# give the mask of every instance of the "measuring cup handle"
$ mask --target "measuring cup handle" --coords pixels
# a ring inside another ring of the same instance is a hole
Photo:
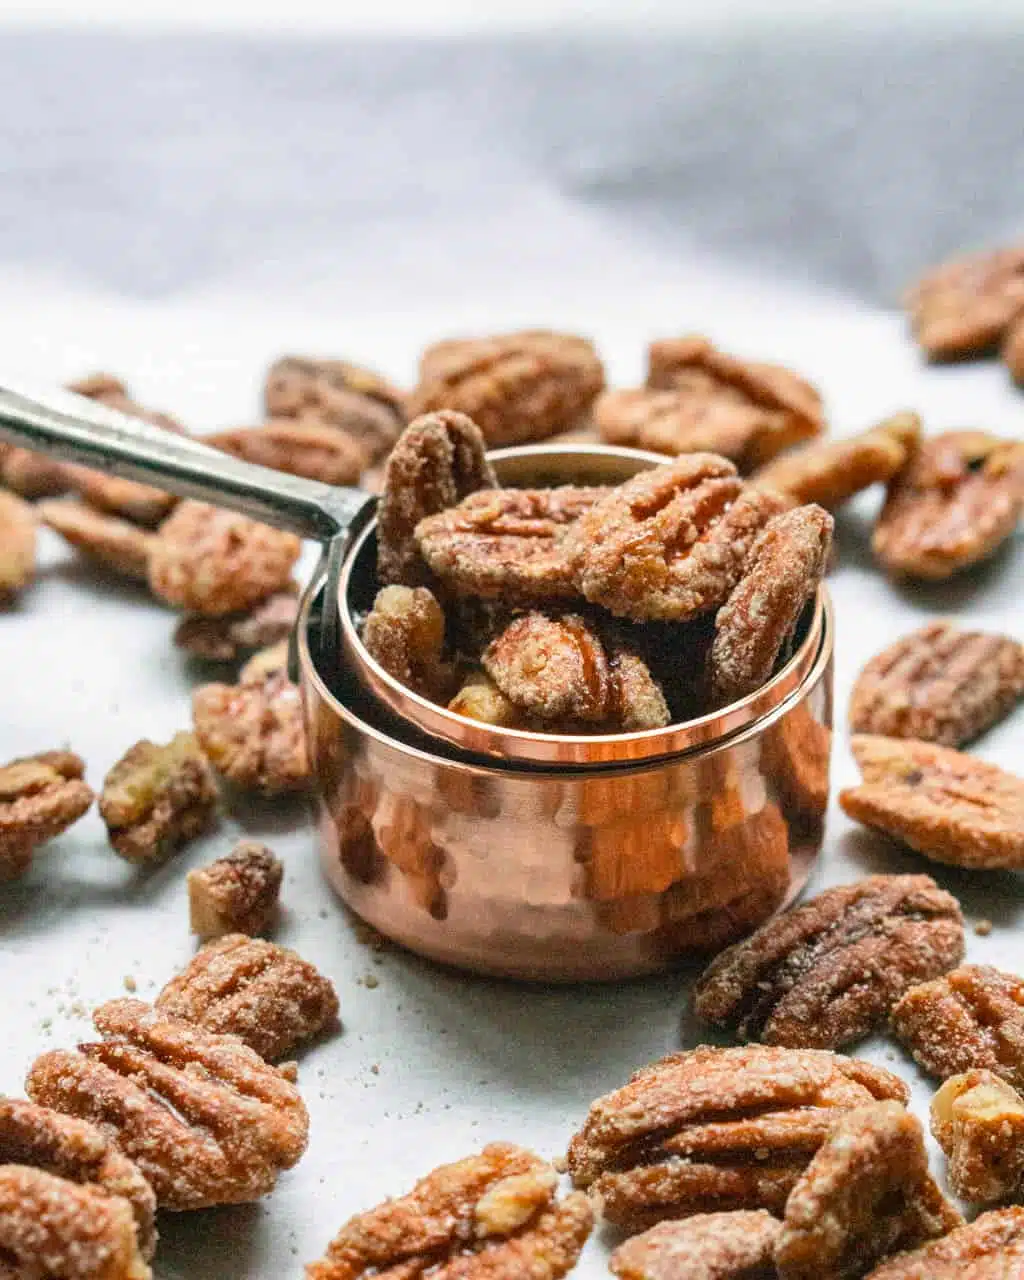
[[[344,531],[371,500],[365,492],[298,477],[240,460],[191,438],[174,433],[67,391],[31,395],[0,385],[0,439],[61,460],[156,485],[176,495],[227,507],[274,527],[325,543]]]

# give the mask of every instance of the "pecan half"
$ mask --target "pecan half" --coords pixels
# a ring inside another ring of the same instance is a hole
[[[851,818],[882,831],[937,862],[968,868],[1024,867],[1024,779],[952,749],[916,741],[861,734],[854,735],[851,745],[864,779],[863,784],[840,792],[840,805]]]
[[[932,1099],[930,1110],[932,1132],[948,1158],[947,1176],[953,1193],[967,1202],[989,1204],[1010,1199],[1024,1186],[1024,1100],[1015,1089],[989,1070],[975,1070],[948,1078]]]
[[[775,1280],[776,1274],[773,1261],[774,1247],[781,1228],[780,1222],[766,1211],[737,1211],[697,1215],[686,1220],[664,1222],[620,1245],[611,1255],[608,1269],[623,1280]]]
[[[893,479],[872,536],[872,551],[885,568],[896,575],[935,580],[946,579],[993,555],[1015,531],[1024,502],[1024,444],[976,431],[959,431],[932,437],[925,441],[910,464]]]
[[[32,507],[14,494],[0,491],[0,602],[20,593],[34,578],[36,566],[37,519]]]
[[[935,742],[954,748],[968,742],[1002,719],[1024,695],[1024,645],[1007,636],[962,630],[950,622],[933,622],[903,637],[872,658],[859,675],[850,699],[849,720],[852,731]]]
[[[896,1102],[883,1102],[851,1110],[839,1118],[792,1191],[786,1204],[783,1227],[774,1255],[781,1280],[816,1280],[823,1276],[843,1280],[862,1277],[871,1266],[897,1250],[913,1248],[963,1225],[963,1218],[946,1199],[929,1174],[921,1123]]]
[[[0,483],[14,493],[28,500],[55,496],[66,491],[70,484],[69,469],[66,464],[60,463],[44,455],[0,442]]]
[[[360,446],[336,428],[284,419],[272,420],[261,426],[234,428],[203,436],[204,443],[249,462],[276,470],[333,485],[355,485],[367,464],[367,457]]]
[[[930,358],[937,360],[952,359],[984,353],[994,348],[1009,327],[1024,309],[1024,245],[1006,248],[955,259],[929,271],[907,293],[905,302],[917,340]]]
[[[362,627],[362,638],[367,651],[387,673],[411,689],[429,698],[443,701],[451,690],[453,675],[451,665],[444,660],[445,634],[445,616],[437,600],[428,588],[393,585],[381,589]]]
[[[718,956],[698,981],[694,1004],[700,1017],[711,1024],[735,1030],[742,1038],[799,1048],[835,1048],[865,1036],[885,1019],[896,1000],[911,986],[946,972],[962,960],[964,948],[963,922],[957,901],[926,876],[873,876],[854,884],[831,889],[762,926],[754,935]]]
[[[905,1102],[909,1093],[897,1076],[867,1063],[828,1052],[751,1046],[727,1049],[703,1047],[669,1056],[636,1073],[625,1087],[596,1101],[568,1150],[568,1166],[576,1186],[591,1189],[599,1197],[604,1218],[634,1234],[664,1219],[722,1210],[762,1208],[780,1213],[800,1174],[830,1130],[838,1112],[888,1098]]]
[[[418,413],[448,409],[461,411],[477,422],[491,447],[525,443],[564,431],[578,424],[604,386],[604,370],[593,344],[584,337],[538,330],[480,338],[446,340],[427,347],[420,360],[420,382],[412,395],[413,409]]]
[[[354,1280],[374,1276],[404,1277],[435,1276],[440,1280],[496,1280],[528,1276],[533,1280],[557,1280],[573,1268],[592,1228],[593,1214],[584,1196],[576,1194],[556,1200],[557,1176],[553,1168],[523,1148],[498,1142],[485,1147],[480,1154],[438,1168],[417,1183],[410,1193],[351,1218],[333,1239],[324,1258],[306,1268],[307,1280]]]
[[[131,522],[99,510],[80,500],[66,498],[58,500],[41,502],[36,509],[41,520],[74,547],[95,562],[121,575],[143,581],[147,580],[150,549],[155,537],[153,533]]]
[[[297,582],[289,582],[284,588],[241,613],[211,617],[201,614],[189,614],[181,619],[174,633],[174,645],[197,657],[213,661],[229,661],[251,652],[270,647],[289,637],[297,619],[300,605]]]
[[[870,1273],[868,1280],[1010,1280],[1024,1271],[1024,1208],[1010,1208],[984,1214],[968,1225],[962,1226],[940,1239],[911,1252],[905,1253],[887,1261]]]
[[[1002,345],[1001,354],[1003,360],[1015,382],[1024,386],[1024,322],[1019,318],[1013,322],[1008,330]]]
[[[286,947],[232,933],[202,948],[181,974],[172,979],[157,996],[156,1007],[163,1015],[212,1032],[236,1036],[268,1061],[287,1058],[298,1046],[318,1035],[336,1020],[339,1002],[332,984],[311,965]]]
[[[203,868],[191,870],[187,876],[191,931],[204,940],[234,933],[253,935],[267,931],[276,915],[283,876],[283,865],[269,848],[253,841],[241,841],[230,853]]]
[[[43,1054],[30,1068],[26,1086],[33,1101],[94,1123],[135,1163],[151,1185],[162,1209],[187,1210],[255,1200],[272,1189],[280,1172],[296,1164],[306,1147],[309,1116],[293,1084],[235,1037],[218,1035],[171,1020],[137,1000],[117,1000],[100,1007],[92,1017],[103,1041],[79,1045],[77,1052],[60,1050]]]
[[[91,806],[94,796],[90,787],[83,781],[85,766],[79,757],[68,751],[52,751],[12,761],[0,768],[0,881],[18,876],[28,870],[35,848],[60,834],[80,818]]]

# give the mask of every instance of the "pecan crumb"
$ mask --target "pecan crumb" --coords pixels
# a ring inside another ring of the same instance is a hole
[[[987,937],[992,933],[993,927],[993,921],[983,918],[975,922],[974,929],[974,933],[980,937]]]
[[[187,877],[191,931],[205,940],[231,933],[254,935],[267,931],[276,915],[283,876],[283,864],[267,847],[252,841],[241,841],[230,853],[201,869],[190,870]]]
[[[68,751],[52,751],[11,761],[0,768],[0,882],[20,875],[28,869],[35,849],[67,829],[89,809],[94,798],[91,788],[83,781],[85,766],[79,757]]]

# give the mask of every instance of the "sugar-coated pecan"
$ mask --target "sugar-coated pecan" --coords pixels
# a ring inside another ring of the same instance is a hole
[[[297,620],[299,609],[298,584],[290,581],[284,588],[242,612],[214,617],[201,614],[189,614],[182,618],[175,630],[174,641],[176,646],[197,657],[214,661],[230,661],[248,653],[275,645],[289,636]]]
[[[349,1219],[329,1245],[324,1258],[306,1268],[307,1280],[356,1280],[383,1275],[411,1280],[428,1274],[438,1280],[511,1280],[528,1276],[533,1280],[557,1280],[573,1268],[592,1227],[593,1215],[585,1196],[575,1194],[556,1200],[557,1176],[553,1168],[523,1148],[497,1142],[484,1148],[480,1154],[440,1167],[419,1181],[410,1193]]]
[[[930,270],[907,293],[905,302],[917,340],[930,358],[937,360],[953,359],[984,353],[994,348],[1006,331],[1024,310],[1024,246],[1014,246],[955,259]]]
[[[463,414],[448,411],[424,415],[411,423],[402,434],[387,461],[377,513],[378,575],[382,584],[423,585],[429,577],[414,533],[421,520],[458,505],[462,499],[478,490],[495,488],[497,482],[486,456],[483,436],[475,423]]]
[[[66,498],[39,503],[36,509],[41,520],[74,547],[95,562],[123,576],[146,581],[148,576],[149,552],[155,537],[152,532],[120,517],[99,510],[81,500]]]
[[[445,616],[438,601],[428,588],[393,585],[384,588],[378,593],[362,627],[362,640],[368,652],[386,672],[406,686],[428,698],[444,700],[451,691],[453,680],[452,666],[444,660],[445,638]]]
[[[895,575],[934,580],[946,579],[993,555],[1015,531],[1024,502],[1024,444],[978,431],[958,431],[928,438],[908,465],[893,479],[872,536],[872,549],[879,562]]]
[[[36,847],[55,837],[76,822],[90,807],[94,798],[91,788],[83,781],[85,766],[79,757],[68,751],[53,751],[11,761],[0,768],[0,881],[18,876],[27,870]]]
[[[864,779],[861,785],[842,791],[838,800],[849,817],[877,829],[935,861],[968,868],[1024,867],[1024,779],[952,749],[912,740],[861,734],[853,736],[851,745]]]
[[[1019,316],[1011,325],[1007,332],[1001,348],[1002,358],[1014,380],[1020,385],[1024,385],[1024,321]]]
[[[835,1048],[865,1036],[886,1018],[893,1004],[909,987],[944,973],[962,960],[964,945],[962,917],[956,900],[926,876],[874,876],[851,885],[831,889],[778,917],[715,959],[698,983],[695,993],[696,1012],[707,1022],[735,1030],[742,1038],[799,1048]]]
[[[37,520],[33,508],[15,494],[0,491],[0,602],[18,594],[31,582],[35,575],[36,563]]]
[[[506,727],[518,727],[522,719],[521,712],[500,690],[483,669],[474,669],[467,674],[459,690],[448,704],[448,710],[473,720],[492,725]]]
[[[69,467],[46,456],[26,449],[0,442],[0,484],[23,498],[31,500],[54,496],[66,491],[70,485]]]
[[[246,461],[276,470],[333,485],[355,485],[367,464],[367,458],[360,446],[343,433],[332,427],[287,419],[272,420],[261,426],[228,429],[203,437],[203,442]]]
[[[339,1002],[332,984],[314,966],[286,947],[232,933],[202,948],[183,971],[169,982],[157,997],[156,1007],[163,1015],[213,1032],[237,1036],[268,1061],[287,1058],[300,1045],[318,1035],[336,1020]]]
[[[710,651],[709,668],[713,696],[721,702],[735,701],[755,691],[771,677],[780,654],[792,636],[807,601],[814,595],[824,574],[831,545],[833,518],[821,507],[807,504],[779,514],[770,520],[751,548],[743,573],[715,618],[716,634]]]
[[[971,740],[1004,717],[1024,694],[1024,645],[1008,636],[960,629],[950,622],[932,622],[894,642],[870,661],[859,675],[850,700],[849,719],[853,732],[917,739],[957,747]]]
[[[906,1101],[909,1092],[897,1076],[867,1063],[829,1052],[756,1046],[724,1049],[706,1046],[667,1057],[636,1073],[626,1086],[596,1101],[568,1150],[568,1168],[577,1187],[590,1188],[599,1198],[604,1218],[634,1234],[661,1220],[714,1211],[761,1208],[780,1213],[793,1187],[840,1111],[882,1100]]]
[[[604,368],[591,341],[573,335],[536,330],[479,338],[445,340],[427,348],[420,359],[420,381],[411,398],[416,413],[448,409],[461,411],[478,423],[490,447],[527,443],[564,431],[579,423],[604,385]]]
[[[204,940],[234,933],[253,935],[267,931],[276,916],[284,866],[270,849],[256,842],[246,840],[241,842],[228,854],[203,868],[191,870],[187,877],[191,931]]]
[[[839,1118],[795,1186],[786,1204],[782,1230],[774,1254],[781,1280],[859,1279],[876,1263],[899,1250],[910,1249],[964,1225],[962,1217],[946,1199],[929,1174],[921,1123],[896,1102],[882,1102],[851,1110]]]
[[[612,1254],[609,1265],[612,1273],[624,1280],[774,1280],[776,1274],[773,1261],[774,1246],[781,1230],[781,1223],[765,1210],[697,1215],[686,1220],[665,1222],[621,1244]]]
[[[979,1069],[950,1077],[935,1094],[930,1109],[932,1132],[948,1159],[947,1175],[951,1189],[959,1198],[974,1204],[989,1204],[1007,1200],[1018,1194],[1024,1184],[1024,1100],[1012,1086],[990,1071]]]
[[[94,1022],[103,1040],[79,1045],[77,1051],[56,1050],[41,1055],[30,1068],[26,1086],[34,1102],[95,1123],[135,1163],[152,1186],[160,1207],[177,1211],[252,1201],[272,1190],[281,1171],[294,1166],[306,1148],[308,1125],[307,1111],[292,1082],[235,1037],[219,1035],[172,1020],[138,1000],[112,1001],[95,1011]]]
[[[868,1280],[1011,1280],[1024,1273],[1024,1208],[1010,1208],[983,1214],[973,1222],[954,1230],[942,1238],[911,1252],[901,1254],[887,1261],[870,1273]]]

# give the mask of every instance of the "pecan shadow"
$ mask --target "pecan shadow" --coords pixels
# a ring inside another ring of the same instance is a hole
[[[107,600],[131,604],[138,603],[154,607],[155,600],[146,583],[130,578],[85,557],[68,555],[70,557],[41,568],[37,574],[37,581],[55,580]],[[168,611],[169,625],[173,620],[173,615]]]
[[[161,1213],[158,1218],[159,1242],[158,1246],[159,1274],[163,1280],[192,1280],[199,1275],[216,1276],[220,1280],[244,1280],[255,1272],[257,1265],[265,1267],[274,1251],[271,1244],[274,1233],[271,1218],[273,1210],[257,1203],[186,1213]],[[297,1270],[295,1257],[279,1261],[279,1274],[290,1274]],[[276,1252],[286,1251],[279,1231]]]

